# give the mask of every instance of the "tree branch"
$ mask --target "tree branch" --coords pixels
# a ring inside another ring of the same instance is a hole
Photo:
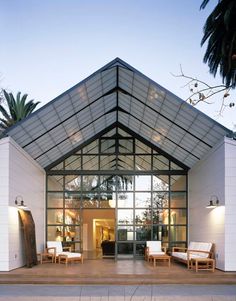
[[[223,115],[222,114],[226,107],[227,107],[231,108],[235,106],[235,102],[230,102],[230,99],[232,87],[225,87],[227,86],[221,84],[219,85],[212,86],[207,83],[204,81],[185,74],[184,74],[181,64],[180,66],[180,74],[175,74],[171,73],[173,77],[183,78],[188,80],[184,87],[188,87],[190,94],[191,92],[190,96],[186,99],[186,102],[188,102],[192,105],[195,106],[201,102],[203,102],[207,104],[213,104],[214,102],[215,101],[211,102],[207,101],[208,100],[212,97],[217,94],[222,94],[223,92],[219,114],[219,115]],[[228,98],[228,103],[226,103],[226,98]]]

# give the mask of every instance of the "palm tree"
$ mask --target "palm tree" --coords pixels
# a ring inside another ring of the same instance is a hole
[[[12,93],[9,93],[4,90],[3,91],[3,95],[7,105],[6,108],[1,104],[0,105],[0,113],[2,114],[2,118],[0,118],[0,130],[4,130],[15,124],[17,122],[21,120],[26,117],[33,112],[33,111],[39,103],[39,102],[34,103],[34,100],[30,100],[29,102],[26,102],[27,94],[24,94],[21,98],[21,92],[18,92],[15,99]]]
[[[204,33],[203,37],[201,41],[201,47],[208,40],[207,48],[204,57],[204,62],[208,64],[211,73],[215,76],[219,70],[221,76],[224,84],[228,87],[235,88],[236,86],[236,0],[219,0],[217,5],[207,19],[204,26]],[[200,9],[204,9],[210,0],[204,0],[201,5]]]

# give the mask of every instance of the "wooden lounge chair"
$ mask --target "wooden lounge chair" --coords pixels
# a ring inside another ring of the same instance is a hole
[[[188,248],[174,247],[172,248],[172,252],[171,256],[173,260],[181,262],[187,264],[188,270],[190,267],[191,259],[196,258],[213,258],[213,245],[212,243],[202,242],[190,242],[189,246]]]
[[[166,253],[166,248],[161,246],[161,241],[146,241],[145,256],[145,260],[149,261],[151,260],[153,255],[165,255]]]
[[[54,254],[54,260],[55,262],[64,263],[66,264],[70,262],[75,262],[79,261],[79,262],[83,263],[83,254],[79,253],[71,252],[71,248],[69,247],[62,247],[62,243],[59,241],[48,241],[47,244],[46,252]]]

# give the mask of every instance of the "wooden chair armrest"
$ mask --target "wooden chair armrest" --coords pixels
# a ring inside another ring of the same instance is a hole
[[[172,247],[172,252],[180,252],[178,251],[186,252],[187,250],[187,248],[181,247]]]
[[[162,247],[162,251],[166,253],[167,253],[167,248],[166,247]]]
[[[212,252],[207,251],[197,250],[193,250],[189,249],[191,250],[187,250],[187,253],[198,253],[209,254]]]
[[[208,254],[208,257],[207,258],[211,257],[210,256],[210,252],[206,251],[196,250],[187,250],[187,261],[190,261],[190,254],[196,253],[199,254],[199,253]]]
[[[55,257],[56,255],[56,247],[49,247],[45,249],[45,253],[54,254]],[[51,250],[53,250],[53,252],[48,252]]]

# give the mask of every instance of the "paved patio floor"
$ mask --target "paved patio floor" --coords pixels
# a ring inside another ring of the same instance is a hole
[[[101,259],[99,260],[85,260],[84,264],[78,263],[67,264],[69,265],[46,263],[37,265],[32,268],[23,267],[9,272],[0,272],[0,284],[38,284],[77,285],[93,285],[97,284],[104,285],[149,285],[153,284],[157,285],[162,284],[197,284],[208,285],[212,284],[227,285],[236,285],[236,273],[224,272],[217,270],[213,273],[209,271],[200,271],[197,273],[193,270],[188,270],[184,264],[172,263],[170,269],[166,262],[159,262],[155,268],[151,263],[142,260],[121,260],[115,261],[111,259]]]

